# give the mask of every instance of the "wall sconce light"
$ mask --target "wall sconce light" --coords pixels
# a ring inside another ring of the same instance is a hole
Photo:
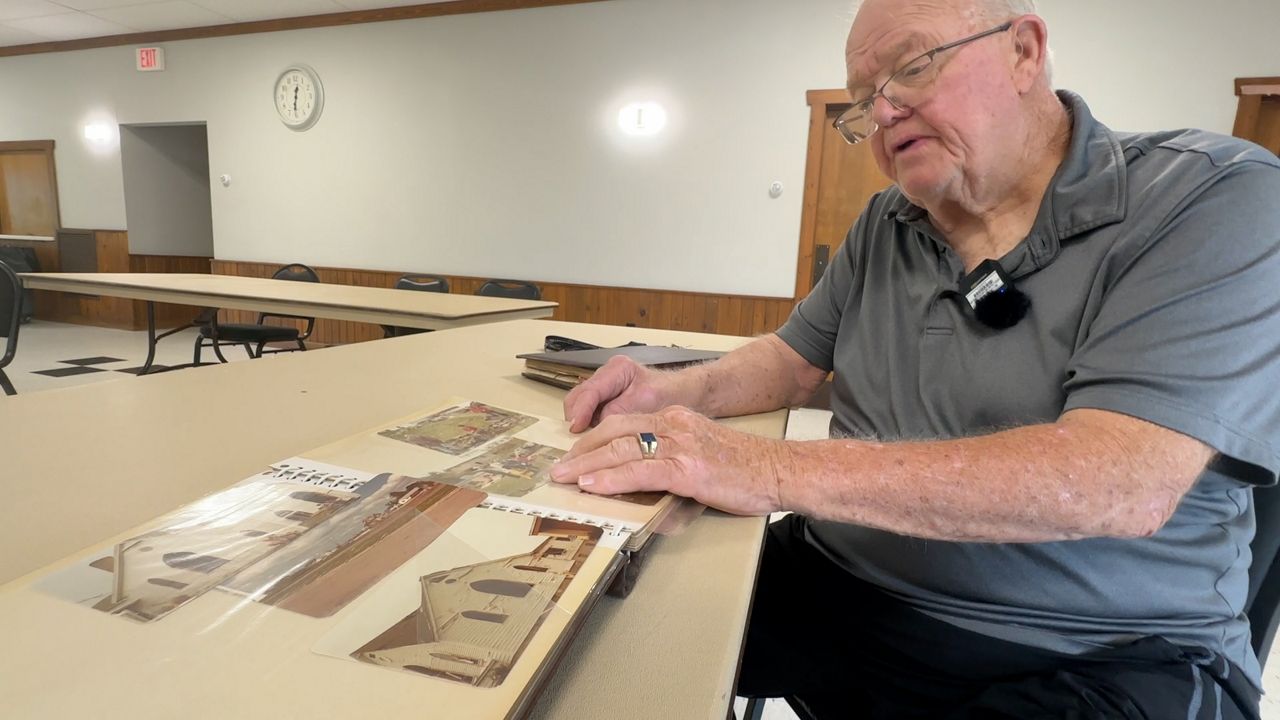
[[[619,112],[618,123],[623,132],[628,135],[639,136],[649,136],[656,135],[664,129],[667,123],[667,113],[662,106],[654,102],[636,102],[626,106]]]
[[[109,142],[112,136],[111,127],[102,123],[91,123],[84,126],[84,137],[91,142],[99,144],[103,144]]]

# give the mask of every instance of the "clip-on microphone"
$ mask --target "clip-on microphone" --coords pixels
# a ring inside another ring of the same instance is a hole
[[[1011,280],[997,261],[987,258],[974,271],[964,277],[961,283],[961,292],[973,310],[977,320],[987,326],[997,329],[1005,329],[1013,326],[1025,316],[1031,304],[1030,299],[1023,293],[1015,288]]]

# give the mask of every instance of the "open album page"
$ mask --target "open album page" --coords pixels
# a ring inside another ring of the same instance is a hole
[[[164,646],[174,654],[224,634],[228,643],[246,642],[245,627],[264,639],[281,627],[316,652],[374,670],[420,677],[427,695],[451,708],[450,717],[506,717],[522,705],[585,608],[600,594],[620,563],[620,550],[632,534],[654,518],[656,505],[650,497],[598,498],[548,482],[547,470],[572,440],[558,423],[470,401],[461,401],[286,460],[167,515],[36,581],[38,590],[137,627],[122,642],[155,642],[155,632],[172,634]],[[147,676],[148,668],[112,668]]]

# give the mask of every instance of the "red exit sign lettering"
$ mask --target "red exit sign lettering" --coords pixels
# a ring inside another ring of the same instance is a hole
[[[162,48],[156,47],[143,47],[136,49],[136,63],[138,71],[161,71],[165,69],[164,64],[164,52]]]

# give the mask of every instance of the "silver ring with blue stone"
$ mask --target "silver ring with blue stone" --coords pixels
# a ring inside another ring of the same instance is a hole
[[[642,432],[637,434],[638,441],[643,459],[650,460],[655,459],[658,448],[658,438],[654,433]]]

